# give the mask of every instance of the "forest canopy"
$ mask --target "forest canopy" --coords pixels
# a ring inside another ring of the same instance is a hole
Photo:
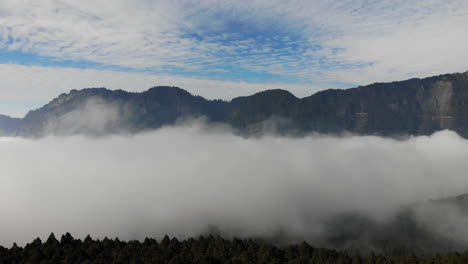
[[[196,239],[191,238],[183,241],[165,236],[160,242],[154,239],[146,238],[143,242],[137,241],[131,241],[125,242],[118,239],[111,239],[107,238],[94,240],[88,235],[84,240],[74,239],[68,232],[59,240],[52,233],[44,243],[39,237],[22,248],[15,244],[10,249],[0,247],[0,264],[31,263],[164,263],[174,264],[191,263],[209,264],[222,263],[252,263],[274,264],[278,263],[299,264],[371,264],[404,264],[419,264],[468,263],[468,252],[462,253],[449,253],[421,256],[408,252],[397,255],[385,255],[373,253],[362,255],[332,249],[316,248],[305,242],[287,246],[280,247],[261,241],[250,239],[243,240],[239,239],[226,240],[218,236],[201,236]]]

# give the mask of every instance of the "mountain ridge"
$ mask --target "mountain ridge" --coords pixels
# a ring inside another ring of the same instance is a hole
[[[177,87],[165,86],[157,86],[140,93],[102,88],[87,88],[80,90],[72,90],[57,97],[41,108],[31,111],[22,119],[15,119],[6,117],[0,118],[0,132],[7,135],[32,136],[42,136],[46,134],[70,134],[55,131],[55,124],[71,113],[86,110],[92,98],[100,107],[111,106],[116,112],[116,123],[103,130],[102,134],[118,132],[123,129],[132,133],[173,124],[180,118],[205,116],[208,122],[226,123],[241,133],[249,135],[263,133],[266,127],[273,124],[274,131],[283,134],[304,134],[312,132],[327,133],[336,133],[349,132],[362,135],[380,135],[384,136],[405,135],[428,135],[447,128],[468,139],[468,71],[463,73],[445,74],[421,79],[417,78],[401,81],[385,83],[378,83],[347,89],[331,89],[320,91],[307,97],[299,98],[288,91],[280,89],[267,90],[248,96],[237,97],[229,101],[219,100],[209,100]],[[85,133],[96,134],[85,129],[79,129],[70,133]],[[84,116],[78,112],[74,118]]]

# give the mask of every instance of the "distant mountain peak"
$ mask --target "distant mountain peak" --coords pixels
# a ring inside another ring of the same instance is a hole
[[[249,96],[244,96],[235,98],[231,100],[232,103],[251,102],[255,102],[258,104],[273,104],[286,101],[293,101],[300,100],[290,92],[286,90],[278,89],[269,89],[271,90],[267,90],[259,92]]]
[[[297,97],[293,95],[290,91],[281,89],[271,89],[267,90],[256,93],[253,95],[251,96],[279,96],[286,97],[297,98]]]
[[[262,132],[263,123],[282,119],[281,131],[285,133],[292,132],[302,134],[313,132],[332,133],[350,132],[358,134],[391,136],[396,135],[427,135],[439,130],[448,129],[455,131],[464,137],[468,137],[468,77],[468,73],[446,74],[427,78],[385,83],[379,83],[343,90],[333,89],[321,91],[308,97],[298,98],[288,91],[279,89],[266,90],[252,95],[235,98],[230,101],[210,100],[194,95],[183,89],[172,86],[157,86],[140,93],[102,88],[90,88],[75,90],[62,94],[43,107],[30,112],[22,119],[15,119],[0,117],[0,133],[13,135],[38,136],[55,132],[49,127],[60,127],[56,123],[65,120],[71,124],[86,124],[86,118],[90,113],[94,113],[92,126],[87,123],[87,127],[99,126],[96,116],[105,111],[104,107],[111,109],[113,123],[105,125],[102,133],[115,133],[122,129],[133,132],[158,128],[162,126],[174,124],[180,118],[204,116],[210,122],[219,122],[228,124],[245,134]],[[71,131],[87,132],[86,128],[78,128]],[[91,111],[89,107],[99,107],[98,111]],[[79,118],[80,123],[72,121]],[[89,103],[92,98],[94,104]]]
[[[158,92],[168,92],[179,93],[190,94],[189,92],[181,88],[174,86],[156,86],[147,90],[145,93]]]
[[[0,115],[0,136],[2,136],[15,135],[21,123],[21,119],[19,118],[14,118],[4,115]]]

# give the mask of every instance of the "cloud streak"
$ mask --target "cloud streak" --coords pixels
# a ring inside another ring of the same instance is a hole
[[[468,26],[468,4],[463,0],[399,1],[326,1],[267,1],[261,0],[236,2],[221,0],[197,1],[133,1],[119,0],[110,5],[105,1],[90,1],[50,0],[40,2],[6,0],[0,10],[0,48],[50,56],[62,60],[90,61],[109,66],[120,66],[135,70],[191,76],[215,77],[231,81],[248,81],[285,80],[289,82],[327,85],[339,83],[365,84],[370,82],[395,80],[451,72],[461,72],[467,69],[464,48],[468,42],[464,29]]]

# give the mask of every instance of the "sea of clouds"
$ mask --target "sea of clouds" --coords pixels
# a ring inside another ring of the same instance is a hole
[[[14,242],[23,244],[38,236],[44,239],[52,232],[58,235],[68,232],[81,239],[88,234],[98,238],[113,237],[124,239],[162,238],[165,234],[185,238],[215,232],[227,237],[271,237],[279,234],[293,241],[305,239],[314,244],[320,244],[327,232],[324,222],[332,216],[355,211],[377,223],[385,223],[404,207],[425,203],[429,200],[454,196],[468,191],[468,161],[468,141],[449,131],[442,131],[429,136],[412,137],[402,140],[370,136],[334,136],[314,135],[298,138],[269,135],[253,138],[239,137],[225,127],[215,127],[198,122],[194,122],[134,135],[117,135],[101,137],[77,136],[52,136],[39,139],[13,138],[0,138],[0,245],[9,246]],[[433,210],[423,210],[420,218],[439,216],[438,221],[430,222],[432,230],[450,235],[463,242],[468,218],[436,214]]]

